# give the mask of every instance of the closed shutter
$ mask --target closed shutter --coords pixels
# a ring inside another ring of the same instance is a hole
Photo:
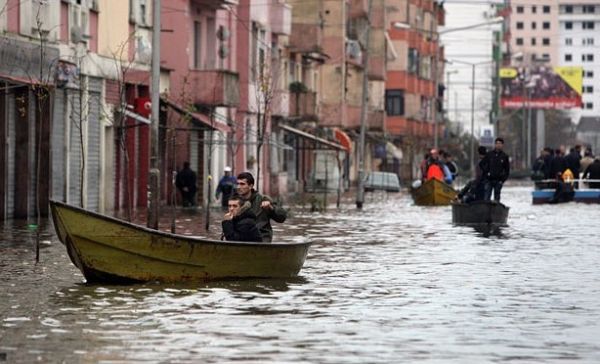
[[[65,153],[65,123],[69,121],[65,116],[66,107],[65,102],[65,91],[61,90],[57,90],[54,95],[54,109],[51,127],[51,178],[52,182],[51,191],[51,198],[60,201],[65,201]]]
[[[80,96],[78,91],[72,91],[68,93],[70,109],[69,121],[70,123],[70,128],[68,155],[69,161],[69,184],[68,199],[70,203],[77,206],[81,206],[81,202],[80,193],[81,189],[80,185],[81,181],[81,159],[80,124]]]
[[[7,151],[7,185],[6,189],[7,193],[7,199],[6,203],[7,209],[7,218],[13,215],[15,203],[14,196],[15,186],[15,147],[16,141],[15,120],[16,116],[15,97],[12,93],[8,95],[7,107],[8,111],[8,119],[7,136],[8,140]]]
[[[98,78],[89,77],[89,102],[87,156],[86,160],[87,186],[87,208],[94,211],[99,211],[100,195],[100,172],[101,168],[100,151],[101,134],[100,109],[102,80]]]

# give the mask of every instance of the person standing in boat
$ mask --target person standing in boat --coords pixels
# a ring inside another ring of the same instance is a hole
[[[256,217],[252,211],[250,202],[243,202],[239,196],[233,196],[228,199],[228,211],[224,216],[222,223],[223,236],[226,240],[231,241],[261,242],[262,238],[256,224]]]
[[[215,199],[218,200],[221,194],[221,205],[224,211],[228,210],[228,201],[233,194],[234,194],[237,181],[235,177],[231,175],[231,167],[227,166],[224,169],[224,176],[221,177],[217,186],[215,194]]]
[[[280,207],[268,196],[261,195],[254,188],[254,179],[251,173],[247,172],[242,172],[237,177],[237,194],[244,202],[248,201],[251,205],[251,210],[256,217],[257,227],[260,232],[263,242],[271,242],[273,235],[272,227],[270,223],[270,219],[280,223],[286,222],[287,214],[286,210]]]
[[[197,190],[196,181],[197,179],[196,174],[190,167],[190,163],[186,161],[183,166],[183,169],[177,173],[175,183],[176,187],[180,192],[182,196],[182,201],[183,207],[191,207],[196,205],[195,200],[195,195]]]
[[[501,190],[510,173],[510,164],[508,155],[503,151],[504,143],[504,139],[499,137],[495,139],[495,145],[494,149],[487,153],[485,158],[487,165],[487,170],[484,176],[485,180],[485,200],[491,200],[493,191],[495,201],[500,201]]]
[[[596,182],[589,182],[589,187],[592,188],[596,189],[600,189],[600,182],[597,181],[600,180],[600,156],[599,156],[595,158],[595,159],[585,170],[582,178],[584,179],[588,179],[597,180]]]

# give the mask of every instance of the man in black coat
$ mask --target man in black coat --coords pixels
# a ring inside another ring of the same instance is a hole
[[[595,180],[600,180],[600,157],[596,157],[596,158],[593,163],[588,166],[584,172],[584,173],[582,178],[587,179],[587,178]],[[590,182],[589,184],[589,188],[600,189],[600,182]]]
[[[510,167],[509,158],[507,154],[503,152],[504,141],[501,137],[495,139],[495,148],[487,154],[485,158],[487,169],[485,176],[485,200],[490,200],[493,192],[495,201],[500,201],[500,195],[503,184],[509,176],[510,172]]]
[[[251,210],[251,204],[248,202],[242,203],[240,196],[234,196],[229,198],[228,203],[228,212],[226,213],[222,222],[223,235],[226,240],[231,241],[261,242],[262,240],[261,235],[256,225],[256,217]]]
[[[581,150],[581,146],[576,144],[575,148],[570,149],[569,154],[565,158],[566,166],[570,169],[574,176],[575,180],[578,180],[580,176],[580,172]]]

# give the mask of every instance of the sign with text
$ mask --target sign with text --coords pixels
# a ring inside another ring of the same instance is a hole
[[[501,68],[499,75],[501,82],[501,98],[500,103],[501,107],[515,109],[527,107],[541,109],[566,109],[582,107],[582,77],[583,71],[582,67],[546,67],[542,66],[529,68],[523,67],[513,67]]]

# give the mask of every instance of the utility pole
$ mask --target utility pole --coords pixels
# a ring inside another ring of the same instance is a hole
[[[364,172],[365,156],[365,134],[368,104],[368,71],[370,47],[370,34],[371,22],[372,0],[368,0],[367,23],[365,46],[365,51],[363,57],[363,72],[362,99],[360,123],[360,133],[358,154],[359,160],[358,169],[358,182],[356,204],[357,209],[362,209],[364,201],[364,178],[365,170]]]
[[[470,130],[471,128],[470,149],[470,166],[472,175],[474,176],[475,168],[474,155],[475,157],[474,144],[475,135],[474,132],[474,124],[475,102],[475,70],[476,64],[472,64],[472,73],[471,96],[471,123]]]
[[[160,93],[160,46],[161,24],[161,0],[153,0],[153,22],[152,45],[151,77],[152,81],[151,88],[151,117],[150,140],[150,160],[149,183],[148,210],[147,227],[154,229],[158,229],[160,194],[159,145],[158,147],[159,117]]]

